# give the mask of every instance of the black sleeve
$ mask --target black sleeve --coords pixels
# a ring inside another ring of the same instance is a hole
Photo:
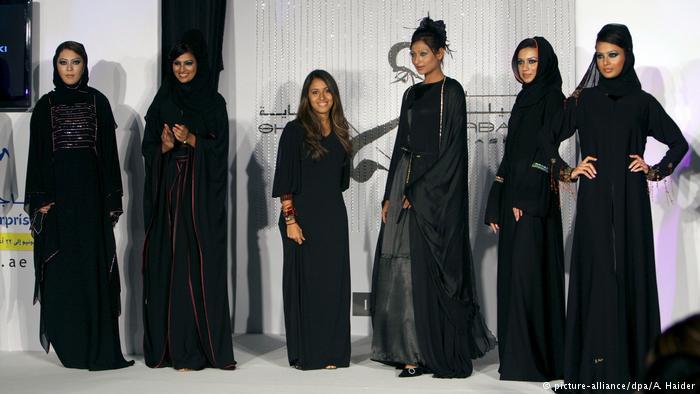
[[[47,179],[53,156],[51,133],[50,127],[49,100],[45,95],[41,100],[38,101],[32,113],[30,124],[30,136],[25,188],[25,210],[32,218],[38,209],[50,203],[55,202],[53,183],[53,179]]]
[[[303,130],[293,121],[286,124],[279,141],[275,171],[272,192],[272,197],[280,197],[286,194],[295,194],[301,191],[301,151],[303,140]]]
[[[507,169],[509,168],[508,139],[508,135],[506,138],[506,148],[503,156],[496,173],[496,176],[491,186],[487,200],[484,223],[488,225],[492,223],[499,224],[500,210],[502,191],[504,182],[507,177]],[[510,128],[508,133],[510,134]]]
[[[123,190],[120,164],[116,140],[116,124],[110,104],[107,98],[99,94],[100,106],[100,119],[99,126],[100,140],[101,164],[104,189],[105,206],[114,223],[123,212],[122,203]]]
[[[562,142],[573,136],[578,127],[577,120],[580,105],[586,92],[584,89],[579,97],[570,97],[564,101],[564,106],[563,119],[557,127],[552,128],[552,132],[550,138],[552,142],[548,147],[549,153],[548,152],[551,176],[555,179],[566,182],[576,182],[569,177],[573,168],[559,155],[559,148]]]
[[[647,175],[648,180],[657,181],[671,174],[688,151],[689,147],[687,142],[679,128],[666,112],[657,100],[653,96],[649,95],[649,100],[648,135],[670,147],[660,162],[652,167]]]
[[[514,195],[513,205],[529,215],[541,217],[546,215],[549,206],[550,190],[550,172],[553,163],[548,158],[547,152],[551,151],[554,141],[552,137],[553,131],[561,129],[564,116],[564,95],[559,91],[548,93],[545,99],[542,125],[537,134],[538,138],[538,149],[529,168],[522,179],[517,180],[517,185]]]
[[[403,93],[402,103],[400,113],[399,124],[392,152],[390,165],[387,177],[384,196],[382,200],[382,206],[385,201],[389,200],[394,176],[398,163],[401,158],[401,147],[405,140],[407,131],[408,133],[406,114],[406,102],[410,91],[412,87],[410,87]]]

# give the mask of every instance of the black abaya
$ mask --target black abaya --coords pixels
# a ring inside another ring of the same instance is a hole
[[[405,213],[409,224],[411,290],[413,297],[415,331],[420,357],[419,364],[439,377],[453,378],[470,376],[472,369],[472,359],[479,357],[494,346],[495,341],[484,324],[476,294],[474,273],[468,231],[466,110],[464,90],[457,81],[448,78],[436,83],[415,85],[406,92],[402,106],[398,132],[392,156],[384,201],[389,200],[393,182],[405,182],[404,194],[413,206]],[[389,310],[382,305],[388,300],[378,296],[383,293],[380,287],[394,285],[379,280],[386,268],[382,247],[386,226],[382,225],[373,269],[372,300],[373,322],[388,318],[376,314]],[[388,331],[380,343],[373,340],[373,354],[387,353],[381,350],[391,348],[395,337]],[[408,158],[410,167],[406,179],[397,179],[396,173],[403,158]],[[393,360],[379,359],[378,361],[400,364],[412,360]]]
[[[647,180],[658,181],[672,173],[688,150],[688,145],[680,130],[654,97],[643,91],[635,72],[631,35],[624,25],[608,24],[598,34],[597,41],[612,42],[624,49],[624,63],[621,73],[613,78],[607,78],[597,70],[595,54],[587,73],[573,97],[569,100],[562,134],[556,140],[561,141],[578,132],[582,158],[595,157],[596,174],[592,180],[580,174],[573,241],[566,324],[564,380],[568,383],[590,384],[598,382],[617,384],[641,381],[644,371],[644,358],[661,330],[655,266],[653,230]],[[631,155],[643,157],[648,136],[670,147],[661,161],[647,173],[630,171]],[[571,181],[571,169],[555,153],[551,156],[557,160],[555,170],[563,181]],[[584,389],[580,391],[609,391]]]
[[[290,365],[303,370],[324,368],[329,365],[348,367],[350,359],[350,268],[347,210],[341,193],[349,187],[350,159],[334,132],[320,141],[328,153],[318,160],[312,159],[305,146],[303,125],[297,119],[287,124],[280,139],[272,195],[277,198],[291,193],[297,220],[306,240],[300,246],[288,237],[284,217],[280,214],[279,227],[282,238],[284,255],[283,284],[284,310],[288,357]]]
[[[511,111],[504,155],[489,195],[485,217],[486,225],[493,223],[500,225],[498,251],[498,337],[500,378],[504,380],[548,381],[563,377],[564,349],[564,260],[562,227],[558,195],[551,190],[549,181],[547,151],[541,144],[551,141],[552,129],[562,126],[564,97],[561,91],[561,80],[556,57],[550,44],[543,37],[535,37],[538,49],[538,65],[536,79],[524,85]],[[513,208],[522,209],[520,221],[515,221]],[[517,64],[513,64],[514,70],[517,76]]]
[[[653,97],[642,90],[620,97],[607,96],[598,86],[582,91],[577,101],[570,100],[566,133],[562,139],[566,139],[578,130],[582,157],[595,156],[596,177],[592,179],[580,176],[578,193],[567,310],[565,380],[572,383],[589,383],[598,381],[624,383],[641,379],[644,366],[644,357],[661,329],[656,279],[652,218],[646,175],[642,172],[630,172],[628,166],[632,160],[629,155],[644,155],[647,137],[652,137],[670,147],[660,164],[653,167],[654,181],[670,175],[688,150],[688,145],[678,127]],[[560,170],[567,181],[571,167]]]
[[[176,368],[200,369],[208,367],[227,369],[235,369],[228,298],[227,267],[227,217],[228,119],[225,100],[214,91],[209,109],[192,109],[182,105],[166,86],[160,90],[146,114],[146,127],[142,148],[146,166],[144,209],[147,230],[143,259],[144,291],[144,353],[146,364],[150,367],[172,366]],[[164,122],[172,127],[176,123],[186,125],[196,137],[196,147],[176,143],[175,149],[161,154],[161,133]]]
[[[35,240],[34,254],[36,277],[35,301],[41,301],[40,337],[42,345],[47,352],[53,346],[62,364],[67,367],[94,370],[122,368],[134,364],[123,359],[119,340],[118,319],[120,312],[120,286],[115,243],[112,226],[121,213],[122,185],[115,136],[115,123],[108,100],[98,91],[86,86],[87,78],[86,72],[80,85],[70,90],[58,80],[56,90],[44,96],[38,101],[31,118],[31,129],[26,188],[26,209],[32,220],[31,230]],[[44,215],[38,210],[49,203],[55,203]]]

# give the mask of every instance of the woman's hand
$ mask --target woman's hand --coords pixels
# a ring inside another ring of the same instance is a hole
[[[570,178],[573,180],[578,179],[579,175],[583,175],[590,179],[595,178],[597,172],[592,162],[598,161],[596,157],[588,156],[571,172]]]
[[[523,215],[523,214],[522,210],[515,207],[512,208],[512,209],[514,216],[516,222],[518,222]]]
[[[403,208],[406,209],[411,208],[412,206],[410,202],[405,195],[403,198]]]
[[[490,223],[489,226],[494,234],[497,234],[499,232],[500,228],[500,226],[498,224],[494,223]]]
[[[385,200],[383,204],[381,214],[382,221],[385,225],[386,224],[388,215],[389,207],[390,205],[389,200]]]
[[[650,167],[648,165],[641,156],[637,155],[629,155],[629,157],[634,159],[630,165],[629,164],[628,169],[630,169],[630,172],[638,172],[642,171],[645,175],[648,174],[649,170]]]
[[[55,203],[50,203],[40,208],[39,211],[40,212],[43,214],[49,213],[48,212]]]
[[[168,125],[164,123],[163,128],[161,135],[161,153],[165,153],[169,151],[174,148],[174,139],[170,129]]]
[[[305,241],[302,230],[299,225],[295,222],[290,224],[287,224],[286,229],[287,227],[287,237],[291,239],[295,242],[300,245]]]
[[[190,132],[187,126],[178,124],[175,124],[172,130],[177,140],[183,143],[190,144],[190,139],[191,141],[191,137],[195,137]],[[190,145],[194,146],[194,142]]]

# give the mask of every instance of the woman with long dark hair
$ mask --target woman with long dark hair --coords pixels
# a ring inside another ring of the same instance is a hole
[[[41,97],[32,112],[26,186],[25,209],[31,219],[31,230],[35,241],[34,252],[36,278],[34,301],[41,301],[40,340],[46,352],[52,344],[59,359],[65,367],[94,370],[123,368],[134,363],[125,360],[121,351],[118,326],[120,311],[120,284],[113,228],[122,212],[122,184],[115,134],[116,125],[109,102],[103,94],[88,85],[88,57],[83,45],[71,40],[59,45],[53,58],[53,91]]]
[[[349,138],[349,124],[345,118],[337,84],[331,75],[323,70],[314,70],[306,78],[303,85],[296,119],[287,123],[280,138],[272,195],[280,198],[282,209],[279,220],[284,255],[283,282],[284,309],[288,359],[291,366],[305,370],[313,369],[347,367],[350,360],[350,271],[348,225],[346,209],[342,194],[349,186],[351,145]]]
[[[375,255],[372,284],[372,303],[373,331],[371,359],[401,368],[400,377],[412,377],[430,371],[435,377],[464,378],[472,373],[472,359],[481,356],[495,345],[495,341],[485,325],[478,302],[468,229],[467,158],[467,133],[465,93],[459,82],[443,75],[441,64],[448,49],[445,23],[425,17],[413,34],[410,47],[413,64],[425,80],[407,89],[403,96],[398,132],[393,150],[382,207],[382,225]]]
[[[189,31],[168,55],[172,68],[148,110],[142,148],[146,169],[144,212],[147,229],[143,255],[144,349],[145,362],[150,367],[172,367],[181,370],[197,370],[205,368],[235,369],[228,298],[227,243],[228,127],[228,118],[224,99],[211,84],[205,43],[200,31]]]
[[[644,368],[644,358],[660,331],[660,321],[655,266],[652,218],[647,181],[656,182],[671,174],[688,150],[688,145],[678,127],[655,98],[643,90],[634,69],[635,60],[631,34],[625,25],[607,24],[597,35],[595,53],[587,73],[569,101],[563,134],[559,136],[559,141],[565,140],[577,131],[583,160],[574,169],[558,159],[555,171],[562,181],[579,181],[567,309],[564,378],[566,382],[588,384],[599,382],[618,384],[640,381]],[[670,147],[658,164],[650,166],[643,159],[648,136]]]
[[[564,260],[562,226],[558,195],[550,188],[549,175],[548,151],[542,149],[542,143],[551,144],[552,130],[560,127],[564,111],[564,96],[561,91],[562,81],[558,67],[558,60],[550,43],[541,36],[522,40],[513,54],[511,65],[516,79],[522,86],[511,111],[504,154],[491,189],[486,209],[485,221],[495,233],[499,233],[498,254],[498,335],[500,367],[500,378],[504,380],[547,381],[562,378],[564,351]]]

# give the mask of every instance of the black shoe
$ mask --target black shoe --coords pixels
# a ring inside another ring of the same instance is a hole
[[[410,377],[416,377],[422,375],[424,372],[423,368],[419,367],[414,367],[416,368],[404,368],[400,374],[397,376],[401,378]]]

